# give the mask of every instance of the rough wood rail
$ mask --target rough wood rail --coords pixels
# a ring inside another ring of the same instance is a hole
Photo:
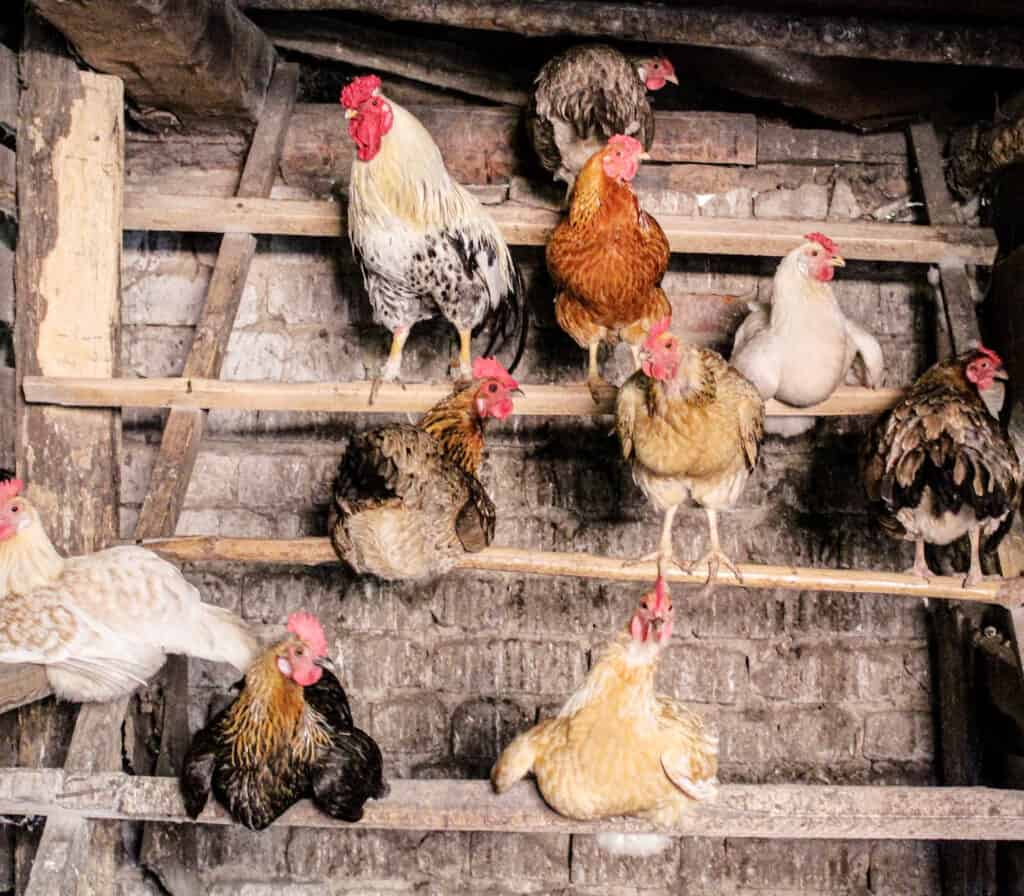
[[[789,839],[953,839],[1012,840],[1020,837],[1024,819],[1024,792],[983,788],[949,788],[894,786],[725,785],[714,802],[697,804],[671,833],[681,836]],[[650,825],[630,818],[581,823],[558,815],[545,806],[532,781],[523,782],[499,797],[485,780],[392,780],[389,797],[366,804],[364,819],[354,826],[329,818],[303,800],[276,822],[276,826],[437,831],[487,831],[529,833],[593,833],[609,830],[635,832],[654,830]],[[184,811],[176,778],[131,776],[119,773],[76,774],[57,769],[5,769],[0,770],[0,812],[21,815],[64,815],[81,818],[180,823],[192,823]],[[233,821],[212,799],[196,823],[224,825]]]
[[[192,377],[140,379],[118,379],[28,376],[22,381],[26,402],[77,407],[169,407],[178,408],[379,413],[421,413],[450,393],[451,383],[387,384],[380,387],[372,405],[368,404],[372,382],[288,383],[246,381],[224,381]],[[615,387],[603,388],[600,401],[595,403],[587,386],[580,384],[523,384],[524,395],[516,399],[517,416],[593,416],[614,414]],[[798,409],[773,400],[767,403],[768,416],[833,416],[878,414],[896,404],[904,390],[887,388],[875,390],[843,386],[822,404]]]
[[[830,221],[700,218],[663,215],[657,216],[674,252],[781,257],[801,242],[804,234],[822,229],[842,247],[843,257],[853,260],[929,263],[956,261],[990,266],[995,257],[996,241],[992,230],[949,225],[935,226]],[[139,230],[336,237],[344,233],[343,206],[331,201],[208,197],[126,192],[123,223],[126,230]],[[559,212],[509,203],[488,207],[506,239],[511,245],[545,245],[560,216]]]
[[[741,564],[736,564],[744,578],[739,588],[805,590],[888,595],[912,598],[943,598],[1003,605],[1011,608],[1024,605],[1024,579],[991,579],[965,589],[959,577],[936,576],[927,581],[911,575],[890,572]],[[328,538],[316,537],[285,539],[235,538],[224,536],[184,536],[171,538],[146,540],[140,543],[177,562],[239,562],[255,564],[310,566],[339,562]],[[625,558],[601,556],[583,553],[563,553],[492,547],[461,559],[456,568],[494,572],[586,578],[628,582],[651,582],[657,575],[654,562],[625,566]],[[702,585],[706,576],[698,572],[690,574],[674,568],[665,574],[670,583]],[[723,586],[739,585],[728,570],[720,569],[715,582]]]

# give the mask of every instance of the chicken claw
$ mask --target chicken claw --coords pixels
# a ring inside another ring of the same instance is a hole
[[[622,567],[631,567],[654,561],[657,561],[658,576],[664,577],[666,564],[674,564],[680,571],[688,572],[687,567],[677,559],[671,551],[658,550],[641,556],[623,561]]]
[[[685,566],[684,570],[689,574],[693,574],[694,570],[707,565],[707,577],[704,584],[710,585],[717,576],[721,563],[735,576],[739,584],[743,584],[743,578],[737,567],[724,552],[717,548],[711,550],[698,560]]]
[[[904,574],[915,576],[922,579],[927,583],[936,575],[928,565],[925,555],[925,544],[923,540],[917,539],[915,546],[915,560],[913,565],[904,571]]]
[[[594,377],[588,377],[587,381],[587,385],[593,400],[595,404],[601,404],[604,396],[605,391],[610,387],[608,383],[603,377],[598,376]]]

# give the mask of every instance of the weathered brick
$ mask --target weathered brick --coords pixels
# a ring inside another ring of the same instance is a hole
[[[677,639],[669,650],[664,653],[660,661],[659,680],[665,687],[666,692],[682,700],[728,704],[734,703],[745,696],[748,682],[747,656],[745,651],[714,643],[690,641],[682,642]]]
[[[909,711],[888,711],[869,714],[866,718],[863,753],[868,759],[930,759],[934,754],[934,723],[930,713]]]
[[[372,733],[386,755],[389,751],[415,753],[440,752],[444,750],[447,727],[447,714],[441,701],[427,693],[405,697],[395,697],[374,703],[372,707]]]
[[[338,292],[335,272],[324,273],[303,268],[301,272],[287,277],[276,277],[270,280],[267,291],[267,310],[270,317],[277,318],[288,325],[319,324],[344,325],[348,323],[348,303],[344,295]]]
[[[124,326],[122,330],[122,376],[133,375],[148,378],[181,376],[186,355],[191,345],[194,330],[190,327]]]
[[[424,646],[411,640],[378,635],[365,636],[350,636],[339,639],[339,645],[333,656],[339,665],[339,675],[346,685],[363,694],[386,694],[396,688],[430,688],[430,665],[428,659],[429,653]]]
[[[872,844],[870,855],[870,879],[872,896],[933,896],[942,890],[939,872],[938,847],[935,843],[886,841]]]
[[[748,187],[741,187],[722,193],[717,193],[709,196],[705,194],[698,195],[697,200],[701,216],[706,217],[748,218],[753,215],[753,193]]]
[[[570,835],[532,834],[519,834],[507,832],[474,832],[471,837],[470,854],[470,873],[473,878],[488,878],[498,881],[507,881],[520,879],[533,882],[539,881],[554,886],[569,884]]]
[[[738,885],[761,890],[805,890],[841,893],[867,893],[870,844],[861,842],[755,840],[729,840],[727,846],[729,864]]]
[[[642,890],[663,885],[668,877],[673,877],[680,860],[680,840],[673,838],[669,846],[654,858],[613,855],[602,849],[598,844],[596,837],[576,834],[573,838],[571,858],[571,878],[574,885],[591,885],[632,886]],[[681,890],[682,894],[693,891]]]
[[[233,332],[230,338],[221,377],[228,380],[281,380],[288,351],[288,339],[284,334],[246,330]]]
[[[529,727],[534,717],[534,712],[511,700],[490,698],[477,698],[460,703],[452,712],[451,731],[451,751],[454,758],[470,765],[476,765],[486,772],[497,758],[501,750],[511,742],[515,735]]]
[[[835,183],[827,214],[828,220],[847,220],[861,218],[862,210],[855,194],[848,181],[839,177]]]
[[[239,466],[239,458],[234,455],[216,454],[208,451],[204,451],[199,454],[186,492],[185,505],[190,508],[213,507],[224,507],[235,503],[238,498]]]
[[[829,192],[826,186],[810,183],[805,183],[795,189],[782,189],[758,194],[754,201],[754,212],[756,217],[768,219],[824,219],[827,213],[829,200]]]
[[[312,489],[308,459],[301,455],[268,454],[246,456],[237,461],[238,499],[242,506],[253,508],[307,507],[311,500]]]

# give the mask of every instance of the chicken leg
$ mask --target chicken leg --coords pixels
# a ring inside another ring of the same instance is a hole
[[[471,380],[472,378],[471,347],[472,329],[466,329],[458,328],[460,344],[460,350],[458,360],[458,379]],[[454,369],[456,365],[453,360],[452,366]]]
[[[679,505],[674,505],[669,507],[665,513],[658,550],[624,562],[622,566],[632,566],[656,560],[659,576],[664,576],[664,568],[667,562],[674,564],[681,570],[686,571],[686,567],[676,559],[672,544],[672,530],[675,516]]]
[[[409,327],[398,327],[392,334],[392,343],[387,361],[378,376],[372,381],[368,404],[373,405],[375,397],[380,386],[384,382],[400,381],[403,351],[406,342],[410,331]]]
[[[726,554],[721,550],[718,533],[717,522],[717,511],[709,508],[705,508],[709,523],[711,549],[705,555],[695,562],[684,567],[686,572],[690,573],[695,569],[707,564],[707,578],[705,584],[710,585],[717,575],[720,563],[725,565],[736,578],[739,583],[743,584],[743,579],[738,569]]]
[[[588,369],[587,384],[595,404],[599,404],[601,400],[601,390],[608,385],[607,381],[600,375],[598,357],[600,338],[590,342],[588,346]]]
[[[969,570],[963,581],[963,588],[971,587],[983,581],[985,577],[982,572],[980,557],[980,546],[981,534],[979,526],[975,525],[969,529],[968,534],[970,545],[970,563]]]
[[[935,575],[928,565],[925,554],[925,541],[921,538],[915,539],[915,560],[913,566],[906,570],[906,574],[914,575],[928,581]]]

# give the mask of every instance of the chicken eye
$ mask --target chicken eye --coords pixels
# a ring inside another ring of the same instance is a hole
[[[304,656],[306,652],[305,647],[299,646],[295,651],[295,656]]]
[[[496,383],[491,383],[488,387],[488,392],[492,394],[496,393],[498,391],[498,387]]]
[[[12,505],[9,510],[13,513],[18,513],[21,509],[19,505]]]

